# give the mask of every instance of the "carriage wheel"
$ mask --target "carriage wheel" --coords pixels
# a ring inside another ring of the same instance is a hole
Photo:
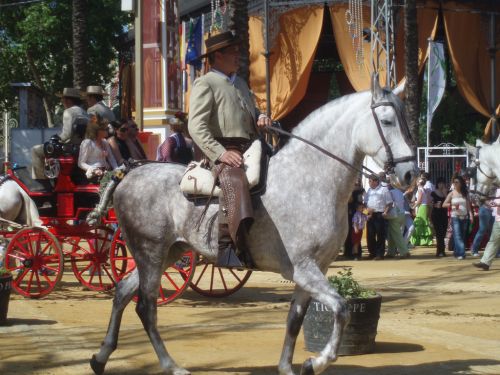
[[[198,260],[196,271],[193,276],[190,286],[193,290],[202,295],[208,297],[226,297],[238,291],[248,280],[252,272],[251,270],[240,270],[233,268],[225,268],[217,267],[212,263],[208,262],[205,258],[200,257],[199,262]]]
[[[63,254],[58,240],[50,233],[44,229],[40,228],[27,228],[21,230],[13,236],[7,248],[5,256],[5,267],[13,273],[13,281],[12,286],[16,292],[24,296],[34,298],[40,298],[50,293],[56,286],[61,279],[63,274]]]
[[[101,291],[107,291],[113,288],[115,284],[111,269],[109,257],[113,232],[110,228],[103,226],[91,229],[81,237],[77,237],[67,238],[65,242],[71,244],[71,250],[68,255],[70,254],[72,270],[75,276],[82,285],[90,290]]]
[[[195,269],[195,255],[191,250],[182,255],[180,259],[170,267],[166,269],[161,280],[161,284],[157,301],[158,305],[166,304],[172,301],[183,293],[189,284]],[[117,282],[125,277],[135,269],[135,262],[121,235],[121,231],[119,228],[116,232],[111,246],[110,259],[112,274]],[[136,296],[133,301],[137,301]]]

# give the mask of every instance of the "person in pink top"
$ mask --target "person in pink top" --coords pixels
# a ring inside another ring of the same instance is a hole
[[[489,269],[495,257],[500,246],[500,188],[497,188],[495,196],[496,198],[490,202],[490,205],[493,209],[493,214],[495,219],[489,240],[487,244],[482,258],[480,262],[472,264],[476,267],[486,271]]]

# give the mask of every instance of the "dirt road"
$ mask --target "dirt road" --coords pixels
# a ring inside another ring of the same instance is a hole
[[[328,274],[336,273],[341,266],[352,266],[354,274],[364,286],[374,288],[384,296],[375,354],[342,357],[324,373],[329,374],[361,375],[424,374],[434,375],[455,374],[500,374],[500,258],[487,273],[471,267],[472,257],[460,262],[449,256],[442,259],[434,259],[432,249],[419,248],[411,259],[375,261],[339,261],[332,264]],[[161,333],[169,351],[179,364],[200,375],[232,374],[249,374],[260,375],[275,374],[284,335],[286,314],[293,285],[274,274],[255,272],[242,290],[229,297],[218,300],[201,297],[190,290],[171,304],[159,308],[159,322]],[[106,330],[112,302],[110,295],[83,290],[71,274],[64,277],[61,287],[43,300],[27,300],[16,295],[12,297],[9,309],[9,326],[0,327],[0,374],[41,374],[45,375],[92,374],[87,361],[99,347]],[[131,304],[124,314],[119,345],[108,364],[106,374],[144,375],[160,373],[157,358]],[[301,332],[297,345],[294,363],[299,373],[301,362],[312,354],[305,351]]]

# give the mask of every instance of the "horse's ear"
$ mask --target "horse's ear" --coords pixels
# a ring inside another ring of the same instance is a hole
[[[476,155],[477,148],[476,147],[471,145],[466,142],[464,142],[464,144],[468,152],[469,153],[473,155]]]
[[[375,101],[379,100],[383,95],[383,91],[380,85],[379,78],[379,74],[377,73],[372,73],[371,85],[372,100]]]
[[[399,96],[401,100],[404,100],[405,98],[405,91],[406,81],[406,77],[401,80],[401,82],[394,88],[393,93],[393,94]]]
[[[485,146],[485,143],[480,139],[476,139],[476,147],[481,147]]]

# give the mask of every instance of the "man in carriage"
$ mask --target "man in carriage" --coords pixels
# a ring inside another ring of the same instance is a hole
[[[227,31],[210,37],[206,41],[206,52],[202,57],[207,57],[211,68],[209,72],[195,81],[191,92],[188,128],[194,142],[211,162],[214,174],[218,179],[221,189],[219,217],[219,248],[217,266],[226,267],[253,267],[253,262],[246,248],[245,237],[253,220],[253,210],[250,198],[248,182],[243,167],[243,154],[258,135],[258,128],[271,124],[271,120],[256,109],[254,98],[246,82],[236,75],[239,65],[240,52],[239,47],[240,42],[231,32]]]
[[[63,124],[61,133],[58,136],[61,143],[79,146],[83,140],[85,133],[86,126],[88,122],[88,116],[84,109],[81,107],[83,103],[79,89],[73,88],[64,88],[63,92],[60,96],[65,109],[63,113]],[[45,172],[45,161],[44,144],[36,145],[32,148],[32,179],[46,179]]]
[[[116,120],[114,112],[103,102],[104,96],[109,95],[102,88],[102,87],[97,85],[87,86],[86,93],[86,100],[88,107],[87,111],[88,115],[98,115],[100,119],[109,123]]]

